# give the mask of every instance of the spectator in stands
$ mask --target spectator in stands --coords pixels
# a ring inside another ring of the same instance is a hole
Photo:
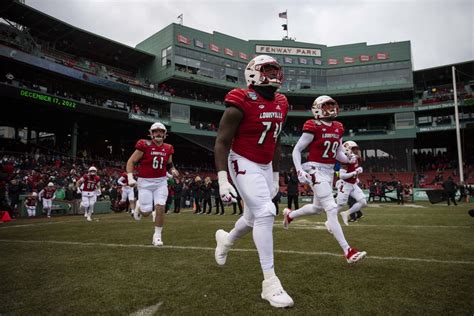
[[[450,204],[450,202],[451,200],[456,207],[457,205],[455,198],[455,194],[457,190],[457,186],[456,184],[451,177],[448,177],[448,180],[444,181],[442,185],[442,186],[444,190],[445,198],[446,196],[448,207]]]
[[[299,182],[298,177],[296,171],[294,167],[292,167],[289,172],[285,177],[285,184],[287,184],[287,191],[288,207],[290,210],[293,203],[295,207],[294,209],[299,209],[298,196],[299,198]]]

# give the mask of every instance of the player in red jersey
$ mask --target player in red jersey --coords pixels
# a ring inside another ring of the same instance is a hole
[[[25,202],[26,210],[27,208],[28,217],[32,217],[36,216],[36,208],[38,195],[36,192],[32,192],[26,199]]]
[[[319,214],[325,211],[328,219],[326,226],[336,239],[343,250],[348,263],[354,263],[365,257],[366,253],[350,247],[345,238],[337,217],[339,208],[334,199],[332,193],[335,160],[344,164],[355,163],[358,158],[354,155],[347,157],[342,147],[342,137],[344,130],[343,124],[335,120],[339,111],[339,107],[336,101],[328,96],[320,96],[313,102],[312,109],[314,118],[305,122],[302,135],[295,146],[292,154],[293,160],[300,182],[311,184],[314,194],[313,203],[306,205],[295,211],[285,209],[283,226],[287,229],[289,223],[296,217],[313,214]],[[304,169],[301,163],[301,152],[309,147],[308,161]]]
[[[117,181],[118,184],[122,186],[122,192],[120,204],[121,203],[126,205],[127,198],[129,202],[129,207],[130,211],[135,209],[135,199],[134,190],[128,183],[128,176],[126,172],[125,171]]]
[[[91,217],[93,213],[94,207],[97,200],[97,196],[100,195],[100,178],[97,174],[97,167],[91,166],[88,170],[88,174],[85,175],[76,182],[76,188],[81,191],[82,197],[81,206],[84,210],[84,215],[87,221],[92,221]]]
[[[347,141],[343,143],[344,151],[349,158],[352,154],[357,156],[357,162],[350,164],[345,164],[341,165],[340,172],[341,185],[337,189],[337,195],[336,199],[339,207],[343,206],[348,202],[349,196],[352,196],[356,202],[347,211],[339,212],[345,225],[348,225],[350,215],[357,212],[362,208],[366,206],[367,204],[364,193],[358,185],[358,175],[362,173],[364,169],[360,165],[361,160],[359,147],[355,141]]]
[[[156,215],[154,220],[155,228],[155,232],[151,243],[155,246],[163,246],[162,231],[164,223],[164,215],[166,202],[168,194],[167,175],[168,168],[172,175],[176,177],[180,175],[173,163],[172,156],[174,152],[173,146],[164,142],[167,131],[166,127],[161,123],[158,122],[153,124],[149,130],[151,138],[151,140],[141,139],[136,143],[134,152],[129,159],[126,167],[128,183],[131,186],[137,184],[138,188],[138,200],[134,212],[134,216],[136,220],[140,220],[141,216],[149,216],[155,209]],[[133,177],[134,165],[139,163],[137,182]]]
[[[39,200],[42,201],[43,205],[43,211],[47,211],[47,217],[50,218],[51,216],[52,201],[55,199],[55,194],[56,190],[53,183],[49,182],[47,186],[42,190],[39,193]]]
[[[225,264],[228,252],[236,240],[253,230],[253,239],[258,252],[264,276],[261,297],[275,307],[291,307],[294,303],[290,296],[286,293],[274,271],[273,244],[272,231],[276,210],[272,200],[279,190],[279,177],[278,168],[280,155],[279,136],[288,112],[288,102],[285,96],[276,92],[283,78],[281,67],[273,57],[261,55],[251,60],[245,69],[245,77],[248,85],[248,89],[235,89],[229,92],[225,98],[226,109],[221,119],[215,146],[215,162],[218,173],[219,192],[223,201],[229,203],[237,197],[236,191],[228,181],[228,170],[232,180],[244,202],[244,213],[235,224],[233,229],[228,233],[221,229],[216,232],[217,246],[215,252],[216,261],[220,266]]]

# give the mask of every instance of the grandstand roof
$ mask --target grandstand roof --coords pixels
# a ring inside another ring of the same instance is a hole
[[[421,84],[425,82],[428,84],[440,84],[451,83],[452,79],[452,72],[451,67],[455,66],[458,73],[458,82],[461,81],[469,82],[474,80],[474,61],[469,61],[453,64],[439,66],[425,69],[421,69],[413,72],[414,76],[415,85],[419,86]]]
[[[29,33],[33,36],[55,43],[57,45],[62,45],[61,50],[68,52],[68,49],[71,54],[83,56],[105,64],[129,70],[136,70],[143,61],[154,59],[154,55],[146,52],[120,43],[78,28],[53,17],[26,5],[13,0],[0,1],[0,17],[29,28]]]

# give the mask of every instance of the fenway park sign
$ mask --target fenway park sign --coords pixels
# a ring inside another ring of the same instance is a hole
[[[260,45],[256,45],[256,53],[259,54],[271,54],[294,55],[305,56],[320,57],[321,55],[321,50],[319,49],[304,48],[290,47],[268,46]]]

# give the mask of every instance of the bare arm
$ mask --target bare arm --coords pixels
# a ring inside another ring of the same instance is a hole
[[[215,164],[217,171],[227,171],[227,162],[228,156],[233,139],[237,131],[239,125],[243,117],[242,111],[233,106],[229,106],[225,111],[220,121],[219,127],[215,144],[214,149],[215,160]]]
[[[133,154],[132,154],[127,162],[126,167],[126,172],[129,173],[133,173],[134,167],[135,164],[138,163],[143,156],[143,152],[139,150],[135,150]]]

